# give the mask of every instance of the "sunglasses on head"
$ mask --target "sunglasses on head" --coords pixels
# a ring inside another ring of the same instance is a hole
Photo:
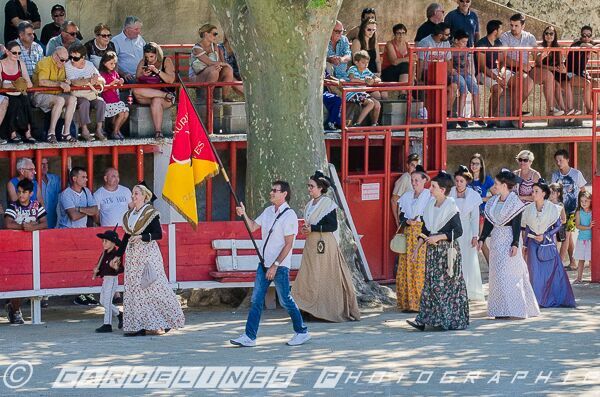
[[[110,34],[98,34],[97,36],[104,38],[108,38],[112,37],[112,34],[108,33]]]
[[[153,46],[149,44],[148,44],[144,46],[143,51],[145,53],[152,53],[156,54],[157,53],[157,49]]]
[[[76,62],[80,61],[83,57],[84,56],[69,56],[69,59],[72,61]]]

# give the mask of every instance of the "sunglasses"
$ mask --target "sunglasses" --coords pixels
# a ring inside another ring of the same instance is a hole
[[[69,60],[69,58],[65,59],[63,59],[59,57],[60,58],[58,58],[60,62],[65,63]]]
[[[110,34],[98,34],[97,36],[104,38],[108,38],[112,37],[112,34],[108,33]]]
[[[518,162],[527,163],[529,162],[529,159],[525,158],[518,158],[517,162],[518,160]]]
[[[52,15],[52,18],[64,17],[65,15],[65,13],[60,13]]]
[[[550,32],[544,32],[544,35],[547,35],[554,36],[554,32],[548,31]]]
[[[18,56],[22,54],[22,52],[18,51],[11,51],[10,50],[11,54]]]
[[[66,33],[73,37],[76,37],[77,33],[78,32],[63,32]]]
[[[367,28],[366,31],[371,32],[376,32],[377,30],[378,29],[371,28]]]
[[[592,36],[592,34],[582,34],[581,37],[584,38],[591,38]]]
[[[72,61],[76,62],[80,61],[83,57],[84,56],[69,56],[69,59]]]
[[[272,188],[271,191],[272,193],[281,192],[281,191],[280,189]]]
[[[212,35],[216,37],[217,37],[219,33],[217,32],[213,32]]]

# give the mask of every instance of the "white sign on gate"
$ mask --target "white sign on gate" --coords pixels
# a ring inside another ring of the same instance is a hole
[[[361,185],[361,193],[362,201],[376,201],[380,199],[380,183],[365,183]]]

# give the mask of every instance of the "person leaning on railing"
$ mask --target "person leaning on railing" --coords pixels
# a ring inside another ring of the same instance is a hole
[[[592,114],[598,110],[593,108],[592,101],[592,88],[598,86],[591,77],[586,69],[588,61],[593,51],[597,53],[600,51],[600,44],[594,45],[592,38],[593,36],[593,31],[591,27],[586,25],[582,27],[580,31],[581,37],[571,44],[570,48],[574,50],[568,52],[566,62],[567,74],[571,79],[571,85],[576,88],[582,88],[584,92],[584,100],[585,109],[587,114]],[[578,50],[579,46],[583,49],[589,49],[593,48],[595,50]]]
[[[47,134],[46,141],[50,143],[57,143],[56,134],[56,126],[64,108],[64,128],[61,134],[61,140],[71,142],[76,142],[76,138],[70,135],[70,128],[76,108],[77,100],[74,96],[70,95],[71,89],[70,82],[66,79],[65,63],[68,62],[68,50],[61,46],[55,49],[53,54],[42,59],[36,66],[33,77],[33,81],[36,86],[43,87],[54,87],[60,89],[51,91],[43,91],[35,92],[32,98],[32,105],[39,108],[46,113],[51,112],[50,123]]]
[[[150,42],[143,47],[144,55],[137,67],[136,77],[139,84],[158,84],[165,83],[170,84],[174,83],[176,78],[174,65],[172,59],[164,57],[163,52],[160,46],[154,42]],[[175,102],[175,96],[171,88],[135,88],[132,90],[138,104],[149,105],[155,130],[155,139],[165,138],[162,131],[163,111],[171,107]]]

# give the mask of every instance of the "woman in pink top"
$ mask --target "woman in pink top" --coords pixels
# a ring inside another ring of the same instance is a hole
[[[121,140],[124,138],[120,131],[120,129],[128,118],[129,112],[128,106],[124,102],[120,100],[118,89],[110,89],[111,86],[119,86],[124,84],[124,80],[120,78],[117,69],[117,57],[116,53],[112,51],[108,51],[101,57],[99,69],[100,74],[106,81],[105,89],[102,96],[106,104],[106,109],[105,118],[113,118],[111,139],[117,139]]]
[[[386,43],[385,50],[383,57],[382,73],[381,75],[382,81],[393,82],[408,82],[409,66],[409,46],[406,39],[407,29],[405,25],[400,23],[393,26],[393,30],[394,38]]]

